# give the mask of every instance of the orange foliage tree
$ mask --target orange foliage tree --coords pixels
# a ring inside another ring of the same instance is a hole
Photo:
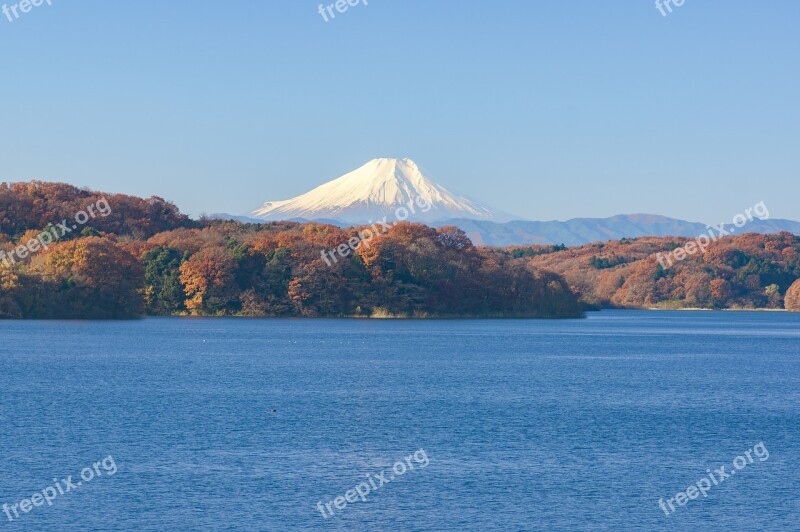
[[[785,301],[785,308],[790,311],[796,312],[800,312],[800,279],[796,280],[786,292]]]
[[[29,280],[27,289],[35,293],[36,297],[31,298],[34,308],[28,306],[26,314],[43,317],[119,318],[135,316],[142,312],[141,288],[143,283],[143,270],[137,259],[107,239],[89,237],[56,244],[46,251],[34,258],[26,275],[37,275],[40,281],[34,283]]]
[[[237,293],[235,281],[235,276],[237,265],[232,253],[228,249],[217,247],[208,247],[193,255],[180,266],[180,280],[184,287],[187,298],[185,304],[187,309],[194,314],[218,314],[230,309],[237,301]]]

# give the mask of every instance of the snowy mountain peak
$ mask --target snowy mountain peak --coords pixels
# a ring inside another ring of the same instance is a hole
[[[511,220],[512,216],[451,192],[427,178],[412,159],[376,158],[357,169],[290,200],[268,202],[250,214],[262,220],[279,220],[302,219],[308,220],[331,219],[349,223],[366,223],[386,216],[390,218],[398,207],[414,202],[425,207],[408,216],[410,221],[431,222],[454,218],[497,221]]]

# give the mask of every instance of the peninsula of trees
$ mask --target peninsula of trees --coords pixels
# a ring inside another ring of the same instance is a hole
[[[329,266],[320,253],[348,242],[357,234],[357,229],[343,229],[329,225],[282,222],[259,224],[188,219],[172,204],[158,197],[143,199],[117,194],[101,194],[58,183],[31,182],[0,185],[0,250],[7,253],[36,239],[49,224],[59,224],[102,199],[110,205],[109,215],[92,218],[76,230],[65,233],[58,242],[0,268],[0,318],[121,318],[148,315],[249,316],[285,316],[530,317],[557,318],[582,316],[582,305],[561,277],[487,249],[475,248],[460,228],[448,227],[433,229],[424,225],[403,223]]]

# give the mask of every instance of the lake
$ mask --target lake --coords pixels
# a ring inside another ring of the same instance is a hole
[[[556,530],[796,529],[800,520],[800,315],[771,312],[602,311],[581,320],[283,320],[157,318],[120,322],[0,321],[0,497],[2,530]],[[721,465],[736,476],[714,475],[715,485],[708,480]],[[695,496],[682,505],[679,491]]]

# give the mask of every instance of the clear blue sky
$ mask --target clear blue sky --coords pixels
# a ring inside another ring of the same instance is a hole
[[[763,199],[774,217],[800,219],[800,1],[688,0],[664,18],[651,0],[583,1],[368,0],[326,23],[312,0],[174,0],[166,1],[52,0],[10,22],[0,14],[0,180],[57,180],[101,190],[167,197],[193,216],[203,211],[243,213],[265,201],[290,198],[379,156],[413,157],[428,175],[453,190],[530,219],[551,219],[647,212],[712,223],[724,221]]]

